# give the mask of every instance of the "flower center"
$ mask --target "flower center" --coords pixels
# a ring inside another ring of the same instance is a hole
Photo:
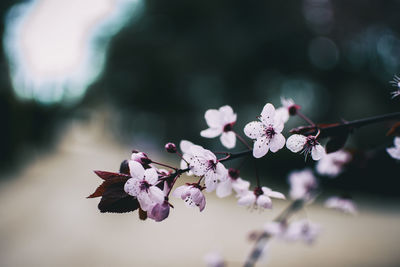
[[[147,181],[142,181],[140,184],[140,190],[143,191],[147,191],[149,189],[150,185]]]
[[[208,162],[208,166],[207,170],[214,170],[212,171],[216,170],[216,168],[217,162],[212,161],[214,160],[209,160]]]
[[[234,126],[230,123],[228,124],[226,124],[223,129],[223,132],[227,132],[232,131],[233,127]]]
[[[276,133],[273,127],[271,126],[270,126],[266,128],[265,130],[265,134],[270,140]]]
[[[256,196],[257,197],[261,195],[263,195],[264,192],[262,191],[261,187],[257,187],[254,189],[254,193]]]

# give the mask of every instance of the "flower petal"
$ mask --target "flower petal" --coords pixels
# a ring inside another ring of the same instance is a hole
[[[158,203],[160,204],[164,202],[164,198],[165,198],[164,194],[162,190],[156,186],[150,186],[149,191],[149,195],[150,199],[156,203]]]
[[[261,122],[257,121],[254,121],[247,124],[244,129],[244,133],[247,134],[245,135],[252,139],[256,139],[264,135],[265,135],[265,128],[263,124]]]
[[[152,168],[151,168],[144,170],[144,180],[146,180],[149,184],[154,185],[158,180],[158,175],[156,169]]]
[[[270,148],[271,152],[275,152],[274,153],[283,148],[285,144],[285,139],[283,135],[279,133],[280,134],[275,134],[271,140],[270,141]]]
[[[261,195],[257,198],[256,203],[259,207],[261,207],[267,209],[271,209],[272,207],[272,201],[269,197],[264,195]]]
[[[312,157],[312,159],[316,161],[321,159],[326,153],[324,148],[319,144],[315,145],[312,149],[311,153]]]
[[[395,137],[394,139],[394,143],[395,147],[398,147],[399,149],[400,145],[400,137]]]
[[[236,122],[237,116],[233,111],[233,109],[228,105],[226,105],[219,108],[220,115],[224,124]]]
[[[172,196],[176,197],[177,198],[181,198],[181,197],[184,193],[185,192],[189,189],[189,186],[185,185],[183,185],[178,187],[172,192]]]
[[[225,126],[222,124],[224,124],[223,122],[219,111],[215,109],[210,109],[206,111],[205,115],[205,119],[207,123],[210,128],[219,128]]]
[[[212,171],[208,171],[205,175],[205,182],[206,190],[207,192],[211,192],[215,190],[218,183],[218,177],[220,176]]]
[[[131,178],[127,180],[124,186],[124,191],[128,194],[132,196],[137,196],[140,190],[139,188],[140,184],[140,179],[136,178]]]
[[[253,156],[256,158],[260,158],[264,156],[268,152],[269,148],[270,139],[269,139],[265,137],[260,137],[262,138],[258,138],[254,144],[253,149]]]
[[[275,110],[274,106],[270,103],[267,103],[263,108],[263,109],[261,113],[261,119],[264,124],[269,125],[267,124],[271,124],[274,122],[275,114]]]
[[[222,129],[221,127],[219,128],[209,128],[200,132],[200,134],[202,137],[209,138],[214,138],[221,134],[222,133]]]
[[[220,138],[221,143],[227,148],[230,149],[234,148],[236,144],[236,136],[234,132],[232,131],[228,131],[230,132],[223,132]]]
[[[256,197],[252,191],[248,191],[240,197],[238,201],[238,205],[245,206],[249,206],[255,203],[256,199]]]
[[[223,198],[229,196],[232,192],[232,183],[231,179],[228,179],[222,182],[218,183],[216,190],[216,195],[221,198]]]
[[[186,140],[182,140],[180,143],[180,148],[183,153],[189,153],[190,151],[190,147],[194,145],[192,142]]]
[[[286,147],[293,152],[296,153],[300,151],[304,148],[305,142],[306,144],[307,139],[305,136],[297,134],[293,134],[295,135],[292,135],[288,138],[286,143]]]
[[[275,116],[274,120],[277,121],[281,121],[285,123],[289,120],[289,112],[287,108],[285,107],[281,107],[275,110]]]
[[[131,177],[134,178],[143,179],[144,175],[144,171],[145,171],[142,165],[139,163],[133,160],[129,160],[128,165],[129,163],[129,168]]]

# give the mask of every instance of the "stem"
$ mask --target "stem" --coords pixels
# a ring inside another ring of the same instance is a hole
[[[260,188],[261,188],[260,184],[260,180],[259,175],[257,164],[255,160],[252,161],[254,161],[255,171],[256,177],[257,187]]]
[[[297,133],[305,135],[314,135],[317,131],[317,127],[321,131],[319,137],[322,138],[340,135],[355,129],[371,124],[379,122],[387,121],[395,119],[400,119],[400,112],[393,113],[387,114],[356,120],[349,122],[345,121],[341,123],[329,124],[320,124],[312,126],[306,126],[295,128],[290,131],[292,133]]]
[[[170,166],[166,164],[161,163],[153,161],[150,162],[161,166],[162,166],[173,169],[173,170],[177,171],[178,169],[174,167]]]
[[[242,136],[241,136],[237,133],[234,131],[233,131],[236,136],[242,144],[244,144],[247,148],[251,150],[252,149],[250,145],[244,140]]]
[[[309,124],[311,125],[309,126],[315,126],[316,124],[310,119],[308,117],[298,110],[297,109],[296,115],[297,115],[304,120]]]
[[[230,157],[219,160],[221,162],[231,160],[242,157],[250,155],[252,152],[251,148],[250,150],[246,150],[241,152],[236,153],[232,153],[231,152]]]
[[[251,267],[255,265],[255,264],[262,254],[262,253],[267,242],[271,236],[267,233],[263,232],[258,238],[244,265],[244,267]],[[293,214],[302,209],[305,204],[304,200],[299,199],[301,200],[296,200],[291,203],[281,214],[276,217],[274,221],[280,223],[287,221]]]

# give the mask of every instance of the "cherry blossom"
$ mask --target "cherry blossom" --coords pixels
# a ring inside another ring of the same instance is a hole
[[[292,134],[288,139],[286,143],[286,147],[291,151],[295,153],[300,152],[305,154],[306,158],[309,153],[311,153],[312,157],[312,159],[316,161],[321,159],[326,153],[325,150],[320,144],[315,136],[307,136],[296,134]]]
[[[131,156],[131,160],[135,161],[139,163],[144,167],[146,168],[150,168],[149,164],[152,162],[145,153],[134,150],[133,149]]]
[[[393,85],[392,86],[396,88],[396,90],[392,92],[391,91],[392,99],[400,95],[400,78],[396,75],[395,75],[392,81],[389,82]]]
[[[285,199],[285,197],[282,193],[274,191],[267,187],[258,187],[253,191],[248,190],[239,194],[238,195],[239,199],[238,201],[238,205],[245,206],[249,206],[258,207],[266,209],[271,209],[272,207],[272,202],[271,198]]]
[[[283,97],[281,97],[281,101],[282,107],[276,109],[275,115],[275,119],[278,120],[282,120],[285,124],[289,119],[290,115],[295,115],[300,108],[300,106],[295,104],[293,100],[291,99],[287,99]]]
[[[261,121],[254,121],[249,123],[245,126],[244,131],[247,136],[255,141],[253,148],[253,156],[256,158],[260,158],[264,156],[270,150],[275,153],[282,148],[285,144],[285,138],[281,133],[284,127],[284,121],[275,118],[275,109],[272,104],[268,103],[264,107],[259,118]]]
[[[354,214],[353,215],[357,213],[357,208],[355,204],[350,198],[346,197],[333,196],[333,197],[328,198],[324,203],[325,207],[330,208],[336,209],[345,213],[352,214]]]
[[[233,125],[236,123],[237,115],[233,111],[232,107],[226,105],[219,108],[219,110],[214,109],[210,109],[206,111],[205,116],[206,121],[209,128],[200,132],[202,137],[210,138],[214,138],[220,135],[220,141],[226,148],[230,149],[235,147],[236,143],[236,136],[232,129]]]
[[[219,162],[216,156],[210,151],[200,146],[196,145],[192,145],[189,152],[187,154],[187,160],[189,164],[190,169],[193,174],[197,176],[204,176],[206,189],[207,192],[210,192],[216,189],[218,182],[227,179],[227,171],[223,164]]]
[[[183,169],[187,169],[189,166],[188,161],[191,156],[191,152],[190,148],[194,145],[192,142],[186,140],[182,140],[180,143],[180,149],[182,152],[182,159],[180,163],[180,168]],[[194,174],[190,171],[189,170],[186,174],[189,176],[193,175]]]
[[[316,169],[319,174],[328,176],[332,178],[335,177],[341,173],[344,166],[347,163],[352,159],[352,157],[350,153],[344,150],[340,150],[332,153],[326,154],[317,162]]]
[[[147,213],[148,218],[155,220],[157,222],[163,221],[165,219],[169,216],[170,206],[170,205],[167,200],[162,203],[156,203]]]
[[[205,196],[204,195],[201,190],[202,188],[197,185],[193,184],[191,185],[184,185],[176,188],[172,194],[175,197],[180,198],[185,201],[186,206],[191,207],[199,207],[200,212],[201,211],[205,208],[206,202]]]
[[[400,137],[395,137],[394,140],[394,147],[387,148],[386,150],[389,155],[393,158],[399,160],[400,160]]]
[[[304,169],[306,170],[298,171],[294,171],[289,174],[290,192],[289,194],[291,198],[295,200],[299,199],[303,199],[307,201],[311,199],[313,194],[317,188],[318,186],[317,180],[310,169]]]
[[[267,223],[264,227],[264,231],[268,234],[274,237],[281,239],[281,240],[293,242],[294,241],[303,241],[309,244],[313,243],[320,231],[320,227],[317,225],[306,220],[301,220],[288,224],[285,222],[271,222]]]
[[[239,177],[239,171],[235,169],[231,168],[230,168],[227,173],[228,177],[223,181],[222,181],[217,185],[216,192],[217,196],[221,198],[228,196],[232,193],[232,188],[237,194],[241,194],[249,188],[250,184],[249,182],[244,180]]]
[[[137,198],[142,209],[142,210],[147,211],[157,203],[161,204],[164,200],[164,194],[162,190],[155,185],[158,180],[158,175],[156,169],[150,168],[145,170],[141,164],[133,160],[129,160],[129,166],[131,177],[124,185],[124,189],[126,193]]]

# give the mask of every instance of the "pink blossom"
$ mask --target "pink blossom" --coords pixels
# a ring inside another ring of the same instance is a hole
[[[337,151],[332,153],[326,154],[317,162],[316,169],[319,174],[328,176],[333,178],[340,174],[342,172],[344,165],[350,161],[352,157],[350,153],[346,151],[342,150]]]
[[[267,187],[259,187],[252,191],[248,190],[243,192],[240,194],[238,194],[239,199],[238,201],[238,205],[245,206],[249,206],[258,207],[266,209],[271,209],[272,207],[272,202],[271,198],[285,199],[285,197],[282,193],[274,191]]]
[[[216,156],[210,151],[200,146],[196,145],[192,145],[189,152],[186,155],[189,166],[192,173],[197,176],[204,176],[206,189],[207,192],[210,192],[216,189],[218,182],[227,179],[227,171],[223,164],[219,162]]]
[[[311,153],[312,157],[312,159],[316,161],[321,159],[325,154],[325,150],[319,143],[314,136],[307,136],[296,134],[292,134],[288,139],[286,143],[286,147],[290,150],[295,153],[302,151],[305,154],[306,158],[308,154]]]
[[[394,140],[394,147],[387,148],[386,150],[389,155],[393,158],[399,160],[400,160],[400,137],[395,137]]]
[[[146,168],[148,168],[151,161],[145,153],[134,150],[133,152],[132,150],[131,160],[135,161],[139,163],[145,167]]]
[[[170,206],[170,205],[167,200],[162,203],[156,203],[147,213],[148,218],[152,219],[158,222],[162,221],[168,217],[169,216]]]
[[[147,211],[157,203],[161,204],[164,200],[164,194],[162,190],[155,185],[158,180],[158,175],[156,169],[150,168],[145,170],[141,164],[133,160],[129,160],[129,166],[131,177],[124,185],[124,189],[126,193],[137,198],[142,209],[142,210]]]
[[[201,190],[197,185],[184,185],[177,188],[176,188],[172,194],[175,197],[180,198],[185,201],[186,206],[191,207],[199,207],[200,211],[204,209],[206,204],[206,200],[204,195]]]
[[[189,166],[188,161],[191,156],[191,149],[190,149],[194,144],[191,142],[186,140],[182,140],[180,143],[180,149],[182,152],[182,159],[180,163],[180,168],[183,169],[187,169]],[[186,174],[190,176],[194,174],[190,171],[189,170]]]
[[[281,101],[282,107],[276,109],[275,115],[275,119],[283,121],[285,124],[289,119],[290,115],[295,115],[300,108],[300,106],[296,105],[292,99],[287,99],[283,97],[281,97]]]
[[[352,214],[354,214],[353,215],[357,213],[357,208],[355,204],[351,199],[343,197],[334,196],[329,198],[325,201],[325,207],[330,208],[336,209],[345,213]]]
[[[205,116],[206,121],[209,128],[200,132],[201,136],[208,138],[214,138],[220,135],[220,141],[226,148],[230,149],[235,147],[236,141],[236,136],[232,129],[233,125],[236,123],[237,115],[233,111],[231,107],[226,105],[219,108],[219,110],[214,109],[210,109],[206,111]]]
[[[253,148],[253,156],[256,158],[260,158],[264,156],[270,150],[275,153],[282,148],[285,144],[285,138],[281,133],[284,127],[284,123],[281,119],[275,120],[275,109],[272,104],[268,103],[264,107],[261,113],[260,121],[254,121],[247,124],[244,129],[245,134],[250,138],[255,140]]]
[[[228,196],[232,193],[232,188],[238,194],[242,193],[249,188],[250,184],[249,182],[244,180],[239,177],[239,171],[234,169],[230,168],[227,173],[227,178],[219,183],[218,184],[216,189],[216,193],[218,197],[222,198]]]
[[[311,199],[314,193],[318,186],[317,181],[315,177],[310,169],[304,169],[306,170],[298,171],[294,171],[289,174],[290,192],[289,194],[291,198],[295,200],[298,199],[303,199],[307,201]]]

